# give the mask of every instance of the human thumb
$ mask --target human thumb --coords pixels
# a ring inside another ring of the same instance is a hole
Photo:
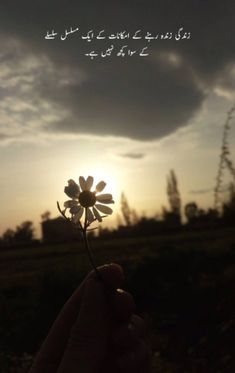
[[[107,353],[109,334],[111,322],[111,317],[110,308],[103,284],[100,280],[93,278],[89,278],[86,282],[80,310],[76,321],[72,328],[66,349],[60,365],[58,369],[58,373],[73,373],[77,372],[88,373],[95,373],[99,371],[105,359]]]

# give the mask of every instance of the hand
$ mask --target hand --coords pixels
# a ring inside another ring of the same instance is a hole
[[[29,373],[126,373],[150,373],[150,356],[149,349],[145,340],[145,325],[143,319],[133,313],[135,308],[133,297],[128,293],[120,289],[124,279],[122,268],[116,264],[109,264],[98,268],[104,281],[98,280],[93,270],[87,277],[67,302],[58,316],[41,348]]]

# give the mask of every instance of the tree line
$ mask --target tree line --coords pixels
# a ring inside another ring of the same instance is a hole
[[[194,201],[188,202],[183,208],[181,200],[177,177],[173,169],[167,176],[166,192],[169,206],[162,208],[162,213],[153,217],[147,217],[139,214],[135,209],[131,207],[125,194],[121,193],[121,208],[116,229],[103,228],[99,225],[97,237],[113,237],[151,235],[162,233],[175,232],[190,229],[198,230],[203,229],[208,229],[235,225],[235,185],[231,183],[227,200],[223,203],[221,212],[215,208],[210,208],[206,210],[201,208]],[[0,240],[0,246],[6,247],[32,245],[40,242],[35,239],[35,229],[32,221],[28,220],[17,226],[15,230],[11,229],[7,229],[3,234]],[[51,220],[50,212],[46,211],[41,217],[44,223]],[[183,223],[183,217],[185,217],[185,221]]]

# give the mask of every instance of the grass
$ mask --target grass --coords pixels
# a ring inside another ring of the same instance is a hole
[[[235,298],[234,294],[235,280],[235,237],[234,228],[214,231],[186,232],[172,235],[105,240],[93,240],[91,244],[97,265],[109,262],[116,262],[122,265],[126,274],[125,288],[134,295],[139,311],[149,324],[150,336],[154,352],[153,372],[234,372],[234,316]],[[43,246],[34,248],[7,250],[0,252],[0,347],[2,352],[0,356],[0,366],[5,366],[3,373],[17,372],[24,373],[31,361],[30,357],[36,351],[61,307],[90,269],[87,257],[81,242],[70,244]],[[14,363],[18,368],[13,369]]]

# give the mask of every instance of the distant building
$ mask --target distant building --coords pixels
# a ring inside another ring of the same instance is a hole
[[[59,218],[45,220],[41,222],[42,234],[42,238],[43,242],[48,243],[70,242],[73,241],[80,239],[80,232],[68,221],[61,217],[57,217]]]

